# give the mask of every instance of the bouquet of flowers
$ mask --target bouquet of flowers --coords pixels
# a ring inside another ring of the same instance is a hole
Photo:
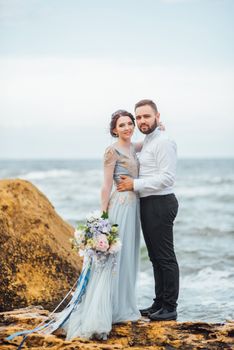
[[[118,234],[118,225],[109,223],[107,212],[100,213],[94,212],[87,216],[86,224],[80,224],[75,231],[72,241],[73,248],[77,250],[81,256],[85,256],[81,273],[75,284],[60,303],[49,315],[46,320],[41,322],[37,327],[29,330],[20,331],[8,336],[7,340],[11,340],[18,336],[24,336],[18,348],[20,350],[28,336],[30,334],[37,332],[48,334],[48,329],[50,334],[63,326],[82,299],[82,297],[85,293],[90,277],[91,266],[95,263],[96,268],[104,268],[108,266],[106,263],[108,257],[113,257],[110,261],[111,268],[115,267],[117,254],[121,247],[121,243]],[[60,314],[61,316],[56,316],[56,311],[69,296],[73,296],[67,305]],[[72,292],[73,288],[76,284],[76,290]]]
[[[89,256],[95,258],[100,261],[104,262],[107,257],[111,254],[113,255],[117,253],[121,248],[121,244],[120,240],[118,236],[118,224],[111,224],[108,219],[108,214],[104,211],[101,215],[100,212],[94,212],[89,214],[86,218],[86,224],[79,224],[76,229],[74,233],[74,237],[72,241],[73,248],[78,251],[80,256]]]

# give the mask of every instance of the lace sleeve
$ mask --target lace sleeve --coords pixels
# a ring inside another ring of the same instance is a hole
[[[117,158],[117,154],[113,147],[109,147],[105,150],[104,157],[104,171],[106,167],[115,166],[115,165]]]
[[[108,207],[109,200],[112,188],[113,182],[113,176],[116,162],[118,157],[116,152],[115,151],[112,147],[108,147],[105,152],[104,157],[103,164],[104,162],[104,178],[101,193],[101,211],[107,211]]]

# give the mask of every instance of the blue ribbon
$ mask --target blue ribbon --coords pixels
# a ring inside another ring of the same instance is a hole
[[[53,332],[57,329],[61,328],[66,322],[69,318],[77,305],[78,305],[81,300],[82,297],[85,293],[86,289],[90,276],[92,261],[93,260],[89,259],[88,265],[85,265],[78,279],[75,283],[77,286],[73,297],[66,307],[63,309],[65,310],[71,307],[71,309],[67,315],[61,321],[56,327],[53,331]],[[57,320],[53,319],[46,323],[45,324],[46,320],[33,329],[29,330],[21,331],[15,333],[7,337],[6,340],[11,340],[18,336],[24,336],[23,339],[17,349],[17,350],[21,349],[28,335],[40,330],[45,329],[54,324]],[[47,318],[47,320],[51,317],[62,303],[71,293],[74,286],[71,289],[62,301],[50,314]],[[76,293],[79,287],[81,288],[79,293],[77,297],[76,298]]]

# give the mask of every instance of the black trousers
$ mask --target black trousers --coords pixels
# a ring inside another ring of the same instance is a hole
[[[178,211],[178,203],[174,194],[170,194],[166,195],[156,195],[140,198],[141,225],[150,260],[151,260],[153,267],[155,283],[155,292],[156,296],[155,301],[155,306],[163,307],[169,310],[173,310],[176,309],[179,290],[179,268],[174,250],[173,237],[173,223]]]

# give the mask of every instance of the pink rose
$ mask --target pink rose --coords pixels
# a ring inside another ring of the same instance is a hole
[[[101,234],[96,237],[96,250],[104,252],[108,250],[109,246],[109,244],[107,238],[105,234]]]

